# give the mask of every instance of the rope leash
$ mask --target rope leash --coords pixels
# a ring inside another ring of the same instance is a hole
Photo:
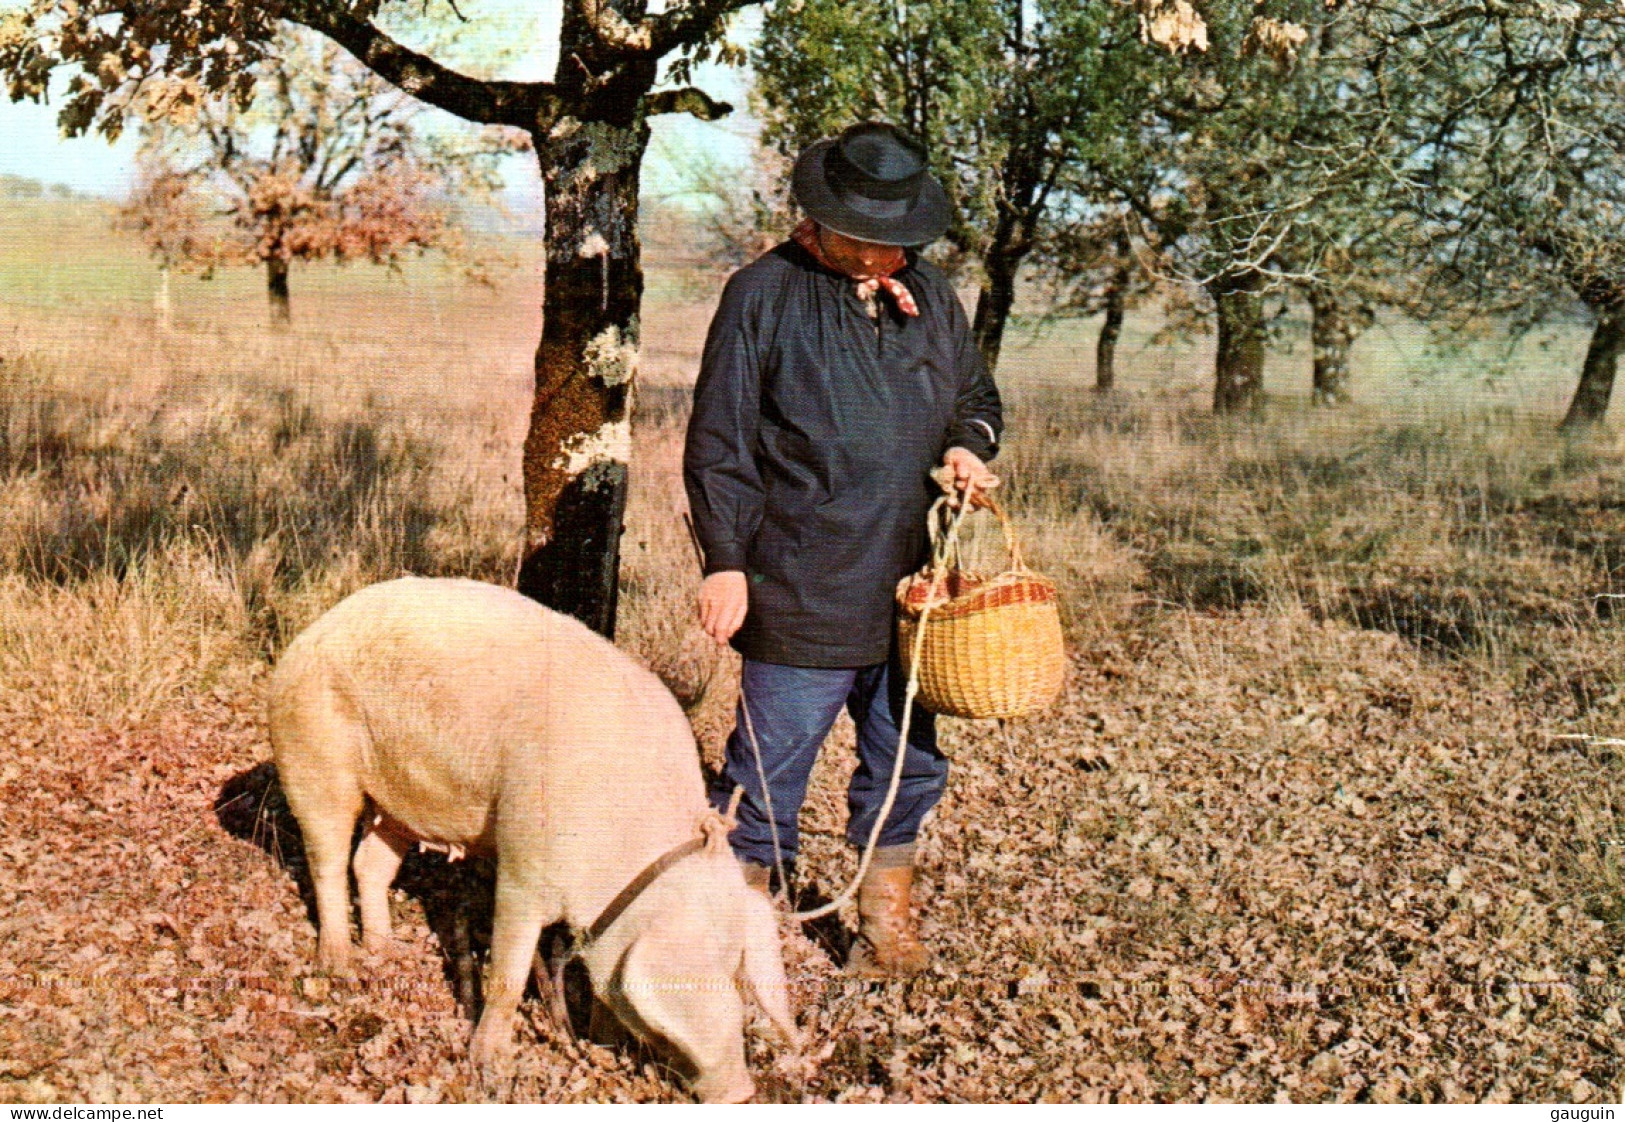
[[[778,875],[781,894],[789,892],[789,883],[785,865],[763,758],[755,732],[748,701],[744,689],[743,666],[741,666],[740,691],[740,706],[744,716],[747,732],[752,746],[756,770],[763,795],[764,808],[769,824],[775,865]],[[736,804],[744,792],[744,788],[737,784],[732,798]]]
[[[960,526],[972,507],[965,495],[960,501],[946,531],[933,543],[932,582],[917,623],[905,692],[898,747],[886,795],[867,840],[854,878],[836,898],[814,909],[790,913],[790,919],[805,923],[833,913],[855,896],[869,868],[881,834],[895,802],[905,764],[909,733],[918,686],[918,675],[929,613],[936,604],[938,582],[944,579],[946,559],[957,553]],[[741,679],[741,705],[762,789],[782,894],[789,894],[789,884],[782,856],[782,847],[768,791],[762,754],[744,692],[743,673]],[[935,517],[948,496],[943,496],[933,506],[931,515]],[[736,786],[734,797],[736,802],[744,788]]]

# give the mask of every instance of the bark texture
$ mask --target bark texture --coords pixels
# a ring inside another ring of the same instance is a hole
[[[979,294],[972,324],[973,337],[990,374],[996,370],[1003,337],[1015,299],[1016,281],[1021,265],[1033,248],[1049,195],[1065,162],[1052,153],[1048,131],[1030,114],[1014,134],[1000,171],[1002,194],[997,206],[998,219],[982,259],[986,280]],[[1016,41],[1022,40],[1020,11],[1016,12]]]
[[[1311,310],[1312,372],[1312,400],[1315,405],[1332,406],[1344,404],[1352,400],[1349,356],[1353,344],[1369,321],[1369,313],[1346,295],[1322,285],[1309,286],[1307,295]]]
[[[648,138],[647,123],[639,115],[623,123],[567,118],[535,142],[546,189],[547,246],[542,338],[536,357],[536,390],[523,459],[526,499],[526,545],[517,585],[522,593],[579,618],[604,635],[613,635],[619,553],[630,457],[630,409],[638,352],[638,309],[644,287],[636,222],[640,160]]]
[[[1104,319],[1097,339],[1094,388],[1097,393],[1110,393],[1115,387],[1115,355],[1125,316],[1127,296],[1127,281],[1126,268],[1115,271],[1104,296]]]
[[[1621,354],[1625,349],[1625,301],[1609,301],[1592,306],[1596,319],[1584,361],[1580,380],[1562,424],[1562,429],[1573,430],[1600,424],[1606,416]]]
[[[1218,340],[1215,361],[1214,411],[1222,413],[1261,409],[1263,404],[1263,376],[1266,354],[1267,331],[1262,304],[1263,279],[1259,274],[1250,272],[1235,276],[1223,276],[1210,284],[1209,292],[1216,306]]]
[[[544,183],[546,235],[542,336],[535,360],[535,395],[523,456],[526,509],[525,545],[517,579],[518,590],[612,638],[618,599],[619,550],[628,485],[631,444],[630,415],[639,344],[638,312],[644,287],[637,224],[641,160],[649,139],[647,96],[657,77],[658,57],[616,46],[592,27],[587,9],[566,3],[561,24],[561,58],[553,86],[563,113],[540,120],[531,135]]]
[[[984,259],[985,283],[980,289],[972,324],[973,337],[990,372],[995,370],[1002,347],[1002,340],[1015,297],[1016,276],[1021,257],[998,245],[998,234]]]

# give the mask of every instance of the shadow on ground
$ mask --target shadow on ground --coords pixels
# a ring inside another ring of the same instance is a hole
[[[442,976],[462,1012],[473,1025],[483,1008],[480,967],[489,952],[494,905],[495,862],[478,856],[452,863],[439,853],[414,849],[408,853],[392,886],[418,902],[441,951]],[[230,778],[220,789],[213,808],[222,830],[263,850],[294,880],[310,923],[317,925],[316,897],[298,826],[280,784],[275,763],[267,760]],[[561,971],[570,1035],[645,1059],[651,1058],[646,1047],[619,1027],[594,998],[590,976],[580,961],[569,961]],[[552,973],[571,945],[567,924],[558,923],[542,931],[535,971]],[[548,997],[534,972],[524,997],[547,1004]],[[365,813],[357,821],[351,851],[364,831]]]

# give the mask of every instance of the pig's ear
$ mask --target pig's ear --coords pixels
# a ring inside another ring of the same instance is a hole
[[[768,900],[755,890],[742,888],[745,922],[745,933],[742,971],[759,1005],[785,1037],[791,1051],[801,1051],[803,1042],[790,1009],[776,916]]]

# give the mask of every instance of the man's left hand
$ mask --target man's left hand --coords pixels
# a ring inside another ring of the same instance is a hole
[[[999,481],[980,458],[965,448],[956,446],[948,449],[943,456],[943,465],[952,470],[954,487],[968,499],[973,507],[982,505],[980,493],[997,486]]]

